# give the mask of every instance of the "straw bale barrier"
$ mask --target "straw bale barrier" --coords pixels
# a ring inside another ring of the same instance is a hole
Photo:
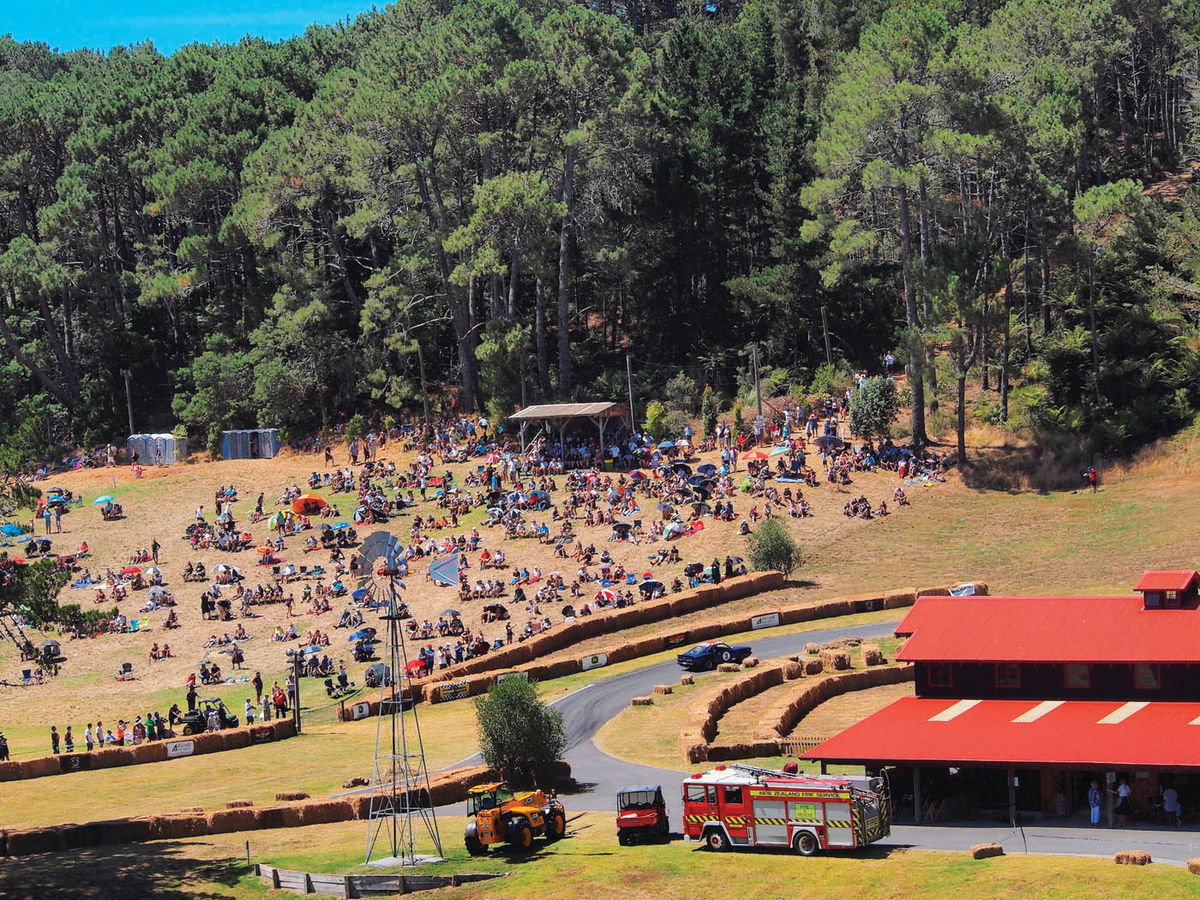
[[[839,674],[816,680],[804,679],[797,694],[788,700],[781,700],[765,710],[755,730],[754,738],[764,740],[784,738],[804,716],[822,702],[840,694],[886,685],[897,684],[914,680],[915,670],[910,666],[883,667]]]
[[[689,673],[685,673],[680,676],[680,685],[692,685],[695,683],[695,679],[693,675]]]
[[[1152,858],[1149,852],[1141,850],[1126,850],[1117,852],[1114,856],[1114,861],[1119,865],[1129,865],[1144,866],[1152,863]]]
[[[257,810],[247,807],[241,807],[215,811],[205,815],[206,833],[210,834],[231,833],[240,831],[253,830],[257,828]]]
[[[652,692],[657,695],[669,695],[673,693],[673,687],[670,685],[655,685]]]
[[[814,675],[821,674],[824,670],[823,661],[819,658],[808,659],[804,663],[804,671],[806,675]]]
[[[245,799],[236,799],[234,800],[227,801],[225,805],[227,809],[232,809],[250,807],[254,805],[253,801]]]
[[[642,696],[640,697],[635,697],[631,699],[631,706],[636,707],[649,706],[653,705],[654,701],[652,696]]]
[[[167,748],[168,743],[192,742],[192,756],[248,747],[253,743],[252,732],[265,728],[271,729],[271,740],[281,740],[295,736],[295,722],[287,719],[240,728],[144,743],[139,745],[109,747],[89,752],[54,755],[0,763],[0,782],[34,779],[78,771],[95,770],[168,761]],[[71,768],[74,761],[78,769]]]
[[[1200,875],[1200,858],[1192,858],[1187,860],[1186,864],[1188,872],[1194,875]],[[2,841],[2,835],[0,835],[0,841]]]
[[[862,644],[861,651],[864,665],[869,667],[883,665],[886,661],[883,655],[881,647],[877,644]]]
[[[198,806],[191,807],[185,807],[179,812],[184,813],[201,813],[205,812],[204,807]]]
[[[756,656],[749,656],[744,659],[741,666],[745,669],[749,669],[757,667],[760,661]]]
[[[275,801],[296,801],[309,799],[310,795],[305,791],[280,791],[275,794]]]
[[[986,842],[974,844],[970,847],[970,853],[973,859],[981,859],[1006,855],[1001,844],[993,842]]]
[[[447,680],[467,683],[467,698],[487,691],[497,675],[509,671],[522,671],[534,680],[548,680],[583,671],[579,659],[570,656],[549,660],[546,656],[592,638],[718,606],[724,602],[781,587],[784,579],[778,571],[744,575],[717,586],[708,585],[623,609],[602,611],[553,628],[518,644],[512,644],[411,682],[414,699],[418,702],[441,699],[432,686]],[[952,585],[911,588],[786,607],[780,610],[780,625],[784,625],[858,613],[911,606],[919,596],[948,594]],[[680,632],[666,632],[606,649],[610,665],[670,649],[678,644],[667,639],[680,637]],[[742,615],[725,620],[690,626],[682,634],[682,643],[695,643],[739,631],[751,630],[751,615]],[[379,700],[366,700],[370,715],[378,715]],[[970,582],[979,596],[987,593],[986,583]],[[344,704],[338,714],[343,721],[350,718],[349,709]],[[821,645],[806,645],[806,652],[819,653]],[[808,670],[808,674],[818,674],[821,670]]]
[[[804,649],[805,653],[809,655],[816,656],[822,648],[820,644],[815,642],[806,642]]]

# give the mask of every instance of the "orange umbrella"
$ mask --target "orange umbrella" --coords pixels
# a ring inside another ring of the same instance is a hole
[[[259,554],[264,556],[272,554],[274,551],[274,547],[265,546],[261,546],[256,549]]]
[[[322,497],[312,494],[302,494],[293,500],[292,505],[293,512],[298,515],[306,514],[311,511],[319,511],[329,505]]]
[[[742,453],[740,457],[741,461],[748,461],[752,460],[763,461],[768,460],[768,455],[759,450],[753,450]]]

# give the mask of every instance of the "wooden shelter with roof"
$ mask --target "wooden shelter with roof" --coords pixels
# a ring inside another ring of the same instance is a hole
[[[508,417],[519,424],[522,449],[526,447],[526,430],[531,423],[546,425],[558,429],[560,444],[565,445],[565,432],[568,426],[580,421],[588,422],[597,429],[601,448],[605,443],[605,433],[612,420],[624,420],[628,428],[632,428],[628,406],[615,402],[592,402],[588,403],[571,403],[541,404],[527,407]]]
[[[959,817],[1005,808],[1014,822],[1020,809],[1036,815],[1069,815],[1086,807],[1087,787],[1093,779],[1112,789],[1122,776],[1131,784],[1134,818],[1163,821],[1162,789],[1170,785],[1185,799],[1185,821],[1200,817],[1200,577],[1194,570],[1146,571],[1131,594],[1112,596],[921,596],[895,631],[907,639],[895,658],[915,666],[915,696],[904,697],[803,754],[824,764],[864,764],[870,771],[887,767],[903,781],[912,778],[912,808],[926,819],[956,796]]]

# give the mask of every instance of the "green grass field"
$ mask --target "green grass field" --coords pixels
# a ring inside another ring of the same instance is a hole
[[[584,890],[591,897],[694,899],[698,894],[764,898],[921,898],[925,900],[1076,898],[1123,900],[1130,897],[1191,898],[1200,895],[1200,880],[1177,867],[1151,865],[1145,868],[1116,866],[1109,860],[1019,855],[975,861],[967,855],[913,851],[870,851],[805,859],[786,853],[760,851],[714,854],[678,839],[663,845],[618,847],[611,814],[591,813],[572,819],[567,839],[524,857],[494,851],[487,859],[469,858],[461,844],[462,820],[443,818],[439,824],[447,861],[420,869],[420,873],[501,872],[507,877],[449,890],[454,898],[523,897],[576,900]],[[46,896],[45,884],[59,885],[55,897],[106,898],[117,896],[146,896],[152,884],[155,897],[235,898],[277,896],[246,865],[247,841],[251,860],[300,871],[351,873],[378,872],[362,866],[367,832],[365,821],[228,835],[0,861],[0,895],[7,897]],[[427,839],[417,849],[431,849]]]

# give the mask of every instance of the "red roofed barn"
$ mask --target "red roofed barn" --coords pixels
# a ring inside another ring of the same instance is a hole
[[[908,639],[896,657],[915,666],[915,697],[901,699],[804,754],[812,759],[893,769],[893,794],[904,797],[911,776],[909,805],[926,819],[962,817],[1002,811],[1068,816],[1087,810],[1086,795],[1091,779],[1111,789],[1124,779],[1132,787],[1135,818],[1167,821],[1160,807],[1163,787],[1175,787],[1187,813],[1200,796],[1200,575],[1192,570],[1146,572],[1131,595],[1076,597],[928,596],[920,598],[896,631]],[[1111,823],[1113,794],[1105,790]]]

